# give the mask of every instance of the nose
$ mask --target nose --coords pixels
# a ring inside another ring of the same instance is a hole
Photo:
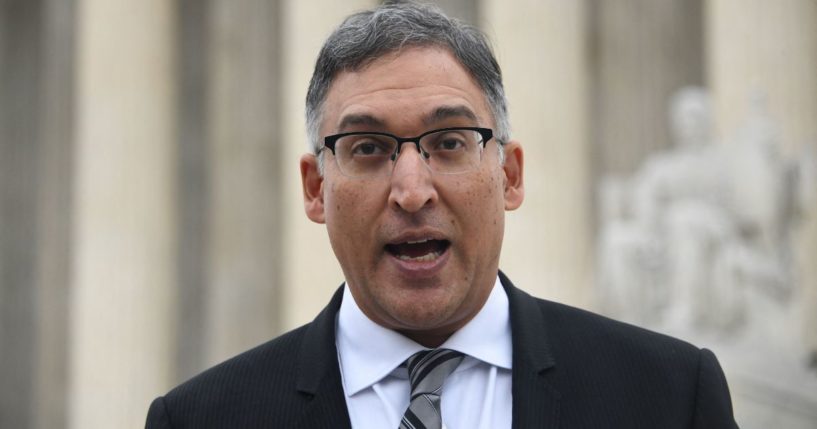
[[[434,184],[431,170],[421,154],[417,150],[415,146],[406,144],[401,150],[395,162],[390,179],[391,185],[389,197],[389,205],[410,213],[417,212],[429,205],[433,205],[439,198]]]

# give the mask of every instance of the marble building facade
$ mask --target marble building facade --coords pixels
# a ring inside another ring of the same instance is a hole
[[[347,13],[374,5],[376,0],[141,0],[1,0],[0,15],[0,381],[0,427],[44,428],[141,427],[150,399],[198,371],[312,319],[343,279],[322,228],[303,216],[297,160],[306,149],[302,101],[318,48],[332,27]],[[817,5],[813,0],[612,0],[449,0],[436,2],[450,13],[483,28],[491,37],[504,72],[514,135],[526,148],[526,202],[509,216],[501,266],[521,288],[539,296],[590,309],[685,338],[718,353],[728,376],[740,427],[814,428],[817,423],[817,139]],[[673,114],[684,99],[689,116]]]

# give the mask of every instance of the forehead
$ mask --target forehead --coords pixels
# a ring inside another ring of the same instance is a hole
[[[443,120],[460,120],[472,125],[493,126],[484,93],[471,75],[448,50],[426,47],[407,49],[378,58],[359,70],[343,71],[336,76],[327,94],[321,130],[323,135],[347,130],[349,125],[360,124],[379,127],[397,132],[412,130],[416,132],[421,128]],[[365,118],[363,122],[359,120],[349,120]]]

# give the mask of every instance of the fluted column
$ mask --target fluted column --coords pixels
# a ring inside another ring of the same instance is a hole
[[[708,80],[712,87],[718,123],[722,134],[727,137],[739,127],[748,113],[750,96],[757,90],[767,96],[769,114],[779,123],[784,151],[791,155],[807,143],[815,146],[817,139],[817,72],[817,3],[812,0],[787,0],[772,2],[761,0],[709,0],[706,5],[708,44],[707,48]]]
[[[209,2],[200,0],[177,0],[178,51],[185,54],[177,56],[178,127],[177,132],[177,177],[178,181],[177,214],[179,221],[177,231],[177,262],[178,298],[176,312],[177,330],[176,381],[186,380],[205,369],[209,359],[205,352],[205,346],[209,336],[206,330],[209,269],[208,251],[210,240],[208,227],[210,194],[208,185],[209,161],[209,148],[207,138],[208,78],[211,74],[208,67],[209,45],[207,38]]]
[[[206,128],[209,196],[207,268],[205,366],[209,366],[269,339],[277,335],[280,316],[278,290],[280,286],[281,224],[280,187],[281,175],[279,147],[285,144],[280,128],[279,113],[279,68],[281,39],[279,2],[263,0],[215,0],[210,2],[207,21],[208,52]]]
[[[812,0],[787,0],[771,2],[760,0],[709,0],[706,5],[708,43],[707,47],[708,81],[712,89],[715,112],[715,120],[725,144],[740,144],[739,131],[752,112],[751,97],[761,95],[766,101],[764,109],[778,128],[777,149],[783,159],[799,160],[804,149],[817,150],[817,16],[817,3]],[[806,356],[802,356],[804,345],[814,353],[817,348],[817,244],[817,202],[812,201],[809,207],[803,207],[806,218],[787,218],[783,233],[795,232],[792,236],[794,287],[785,307],[773,306],[756,306],[762,310],[752,316],[760,318],[771,317],[771,322],[781,326],[772,338],[763,338],[764,343],[781,342],[783,349],[791,348],[790,363],[784,368],[774,368],[775,362],[769,361],[768,372],[758,374],[749,369],[735,372],[730,381],[733,387],[736,415],[744,421],[741,427],[758,428],[774,424],[780,427],[815,427],[815,402],[813,374],[792,379],[791,374],[806,373]],[[775,396],[762,394],[769,391],[787,395],[785,403]],[[741,369],[741,365],[730,366],[726,361],[723,367]],[[761,171],[758,175],[761,179],[770,173]]]
[[[40,92],[41,40],[40,1],[11,0],[0,3],[0,427],[27,427],[32,424],[33,418],[30,408],[34,390],[32,380],[36,370],[35,360],[37,333],[36,289],[37,235],[37,191],[40,184],[37,157],[41,149],[38,139],[38,106]]]
[[[503,72],[509,101],[513,138],[520,140],[525,152],[525,202],[518,211],[509,213],[506,219],[506,231],[501,266],[519,286],[537,295],[573,303],[586,303],[589,284],[591,241],[589,147],[586,96],[588,77],[587,69],[585,1],[524,1],[511,7],[497,0],[482,0],[481,5],[483,26],[493,40]]]
[[[782,154],[791,159],[801,159],[801,154],[808,149],[817,152],[817,40],[817,2],[810,0],[790,0],[771,2],[763,0],[709,0],[706,8],[708,40],[707,54],[708,76],[715,104],[716,122],[725,141],[731,140],[750,112],[750,97],[760,92],[767,100],[766,109],[770,117],[779,127],[779,141]],[[805,216],[796,227],[795,240],[798,296],[797,305],[802,307],[792,315],[801,316],[801,325],[793,328],[800,332],[806,344],[817,352],[817,285],[817,219],[817,204],[813,199],[810,207],[803,207]]]
[[[375,6],[378,2],[374,0],[335,1],[331,0],[308,1],[286,0],[283,4],[282,24],[285,38],[288,42],[283,53],[283,120],[281,130],[283,149],[282,173],[283,199],[281,203],[285,209],[285,225],[282,234],[285,251],[282,268],[285,288],[283,302],[284,329],[292,328],[312,320],[327,303],[332,293],[344,278],[330,246],[325,226],[315,224],[308,220],[304,212],[299,169],[299,157],[308,150],[305,129],[304,102],[307,88],[319,50],[328,34],[350,13]]]
[[[670,97],[680,88],[691,85],[702,86],[704,77],[703,30],[703,8],[701,0],[676,1],[672,0],[645,1],[641,0],[621,0],[612,2],[604,0],[593,0],[589,2],[591,61],[592,82],[590,87],[592,140],[595,148],[595,174],[600,175],[630,175],[639,167],[646,157],[657,151],[668,149],[673,143],[670,138],[668,114]]]
[[[73,174],[74,84],[75,0],[45,0],[42,8],[43,32],[43,47],[39,128],[39,143],[41,147],[38,158],[37,226],[36,317],[36,344],[34,365],[32,406],[33,428],[56,429],[65,427],[67,414],[68,342],[69,303],[72,287],[70,282],[72,191]]]
[[[174,137],[175,113],[173,95],[174,58],[173,43],[174,2],[163,0],[77,0],[76,136],[72,265],[70,380],[69,397],[69,426],[75,428],[110,427],[137,427],[143,424],[149,401],[170,387],[173,370],[174,321],[172,317],[175,300],[174,267]]]

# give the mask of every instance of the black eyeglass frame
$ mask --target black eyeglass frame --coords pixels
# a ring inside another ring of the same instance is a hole
[[[431,156],[424,151],[420,145],[420,140],[424,137],[431,134],[448,131],[474,131],[480,134],[482,139],[481,144],[483,150],[486,145],[493,137],[493,130],[489,128],[475,127],[447,127],[449,128],[434,129],[415,137],[400,137],[389,133],[364,131],[343,133],[331,135],[324,137],[324,147],[330,149],[335,156],[335,143],[341,138],[356,135],[376,135],[389,137],[398,142],[395,151],[390,157],[393,162],[400,153],[401,148],[404,143],[411,142],[415,144],[418,152],[426,158]]]

